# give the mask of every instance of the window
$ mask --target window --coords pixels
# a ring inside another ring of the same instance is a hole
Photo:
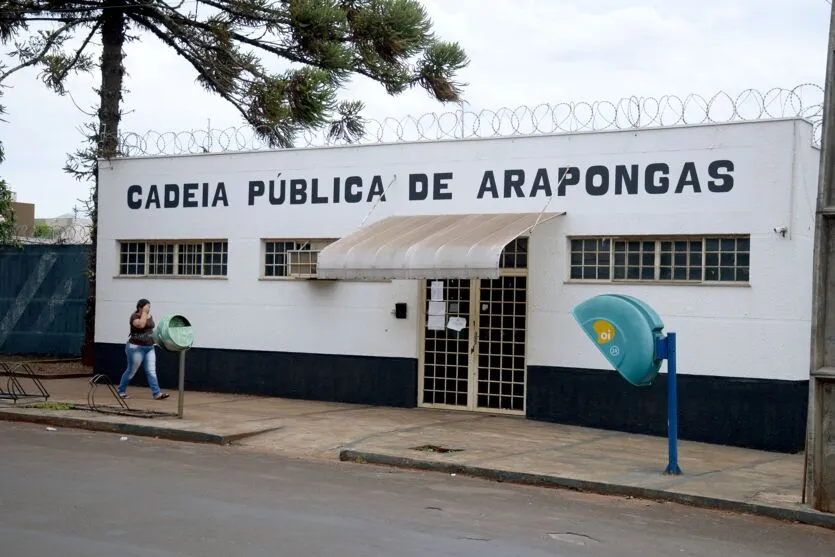
[[[211,241],[120,241],[120,253],[119,276],[163,277],[187,277],[226,276],[228,259],[228,240],[215,240]]]
[[[750,276],[750,236],[736,236],[718,237],[622,238],[570,238],[570,279],[575,280],[615,282],[641,281],[697,283],[748,283]]]
[[[500,268],[505,269],[527,269],[528,263],[528,249],[529,237],[519,237],[508,244],[503,250],[501,254],[500,264]]]
[[[120,266],[119,275],[144,275],[146,264],[146,244],[139,242],[122,242],[120,246]]]
[[[297,240],[265,240],[264,245],[264,276],[268,278],[291,278],[295,279],[316,278],[317,274],[317,263],[319,251],[335,240]]]

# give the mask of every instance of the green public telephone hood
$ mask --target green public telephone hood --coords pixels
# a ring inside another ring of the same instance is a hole
[[[602,294],[580,303],[572,309],[571,314],[595,345],[622,377],[634,386],[646,386],[652,383],[661,368],[662,360],[656,357],[655,349],[656,339],[660,336],[664,325],[657,313],[645,303],[633,297],[619,294]]]
[[[194,340],[192,325],[186,317],[177,314],[164,316],[153,330],[152,335],[155,343],[170,352],[178,352],[190,349]]]

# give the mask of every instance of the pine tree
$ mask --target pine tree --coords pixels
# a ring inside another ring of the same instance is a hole
[[[458,102],[464,84],[454,81],[469,59],[457,43],[443,42],[434,35],[431,22],[423,6],[416,0],[186,0],[168,3],[156,0],[13,0],[0,2],[0,42],[14,45],[15,66],[0,68],[0,85],[21,68],[38,67],[44,84],[59,94],[65,94],[68,75],[98,71],[100,75],[98,122],[90,128],[91,145],[72,155],[65,169],[79,178],[93,178],[89,208],[92,224],[89,269],[89,294],[85,324],[85,359],[88,364],[94,329],[97,193],[96,159],[119,156],[119,129],[124,81],[124,45],[132,39],[154,37],[192,65],[200,85],[230,103],[258,135],[274,147],[290,147],[299,131],[326,128],[329,136],[351,142],[363,135],[362,102],[337,99],[337,94],[352,76],[361,75],[380,83],[391,96],[418,85],[440,102]],[[277,74],[265,69],[264,61],[281,60],[290,68]],[[93,56],[97,38],[102,47],[98,64]],[[75,39],[77,47],[66,47]]]

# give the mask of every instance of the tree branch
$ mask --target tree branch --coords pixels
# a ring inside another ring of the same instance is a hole
[[[101,24],[101,20],[97,20],[90,30],[90,32],[76,52],[74,57],[67,66],[56,79],[56,83],[59,83],[65,79],[69,73],[79,61],[84,51],[94,36]]]
[[[231,104],[246,118],[248,113],[243,106],[229,94],[225,93],[223,87],[207,72],[198,59],[184,49],[173,39],[160,31],[153,23],[149,21],[142,15],[134,13],[127,13],[128,17],[141,25],[148,30],[164,43],[174,49],[178,54],[186,59],[197,71],[199,75],[214,85],[219,95]],[[180,34],[174,30],[169,27],[169,31],[173,33]]]
[[[204,4],[218,9],[228,14],[249,20],[255,20],[268,21],[275,24],[290,25],[291,21],[286,18],[279,18],[279,12],[274,10],[268,10],[260,9],[256,10],[254,14],[250,14],[237,10],[232,3],[225,3],[213,0],[196,0],[197,4]]]
[[[84,20],[75,20],[64,25],[47,36],[44,46],[39,53],[28,60],[12,68],[0,75],[0,83],[13,74],[21,70],[34,65],[41,61],[48,53],[62,34],[68,31],[77,25],[84,22]]]

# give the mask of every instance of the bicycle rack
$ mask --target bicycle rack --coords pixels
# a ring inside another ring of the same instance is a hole
[[[126,400],[121,397],[109,377],[103,374],[97,374],[89,380],[90,388],[87,395],[87,402],[90,410],[102,413],[144,418],[165,417],[169,417],[176,416],[176,414],[149,410],[136,409],[130,408]],[[106,404],[98,404],[95,399],[95,394],[100,384],[106,386],[112,397],[117,401],[118,405]]]
[[[32,398],[43,398],[45,401],[49,399],[50,395],[46,388],[34,372],[28,363],[24,362],[0,362],[0,399],[7,399],[11,400],[16,404],[18,400]],[[28,392],[21,382],[20,378],[30,381],[38,392]],[[5,378],[5,388],[2,378]]]

